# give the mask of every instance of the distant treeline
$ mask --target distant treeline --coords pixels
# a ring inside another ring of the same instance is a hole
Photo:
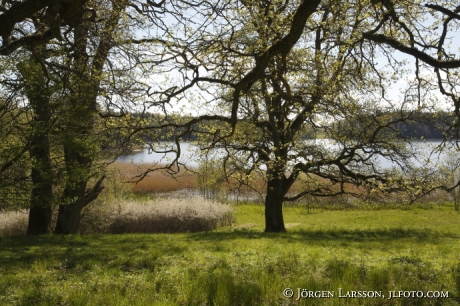
[[[379,124],[388,124],[388,122],[394,122],[389,126],[396,131],[397,137],[412,139],[443,139],[453,121],[453,117],[451,113],[445,112],[439,112],[403,113],[392,113],[367,114],[359,115],[352,119],[346,119],[333,124],[334,128],[342,133],[349,131],[351,139],[353,137],[352,133],[365,130],[369,124],[379,122]],[[402,117],[408,118],[404,120],[398,120]],[[453,135],[448,136],[453,137]]]
[[[422,139],[443,139],[445,133],[448,129],[449,125],[453,120],[451,114],[444,112],[436,113],[420,113],[409,120],[393,123],[392,127],[399,131],[400,137],[407,138]],[[145,142],[156,141],[173,141],[178,132],[178,128],[169,127],[156,130],[154,133],[146,132],[139,135]],[[164,115],[150,113],[146,114],[134,113],[129,114],[134,118],[142,118],[153,126],[155,126],[166,121],[171,124],[178,124],[194,118],[190,117],[178,117],[165,119]],[[320,138],[324,135],[321,131],[305,130],[301,138],[308,139]],[[346,119],[348,125],[352,125],[359,129],[359,126],[364,127],[362,123],[372,119],[371,115],[366,118],[355,119],[353,123]],[[182,141],[192,141],[197,140],[197,133],[187,133],[178,140]],[[192,130],[199,130],[198,124],[193,124]],[[342,124],[334,124],[337,128]],[[112,134],[112,137],[118,137]]]
[[[151,131],[147,131],[138,135],[141,138],[146,142],[163,141],[174,141],[176,134],[177,136],[180,132],[184,132],[187,130],[185,128],[173,127],[175,125],[179,125],[184,123],[193,119],[193,117],[187,116],[182,116],[170,117],[166,118],[164,114],[150,113],[132,113],[130,114],[133,118],[144,119],[148,125],[155,126],[162,126],[168,124],[172,125],[170,127],[166,127],[159,129],[152,129]],[[178,139],[181,141],[192,141],[197,140],[198,135],[196,133],[188,132]],[[191,130],[193,131],[198,130],[198,124],[191,124]]]
[[[393,126],[400,131],[400,135],[404,138],[429,139],[441,139],[444,137],[443,133],[447,127],[444,123],[440,121],[438,125],[433,125],[423,122],[398,122]]]
[[[415,119],[402,122],[393,123],[393,127],[400,131],[400,136],[404,138],[427,139],[443,139],[445,134],[453,120],[452,114],[446,112],[428,113],[418,113]]]

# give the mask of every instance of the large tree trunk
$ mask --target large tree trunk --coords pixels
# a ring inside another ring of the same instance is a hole
[[[74,46],[76,50],[73,65],[75,70],[80,71],[80,75],[76,74],[72,76],[70,84],[71,88],[71,92],[68,101],[64,123],[66,127],[63,146],[64,146],[64,159],[66,167],[66,181],[62,200],[59,206],[57,223],[55,230],[55,234],[77,234],[79,230],[81,218],[81,211],[85,205],[84,200],[88,181],[91,177],[91,169],[94,156],[94,147],[96,147],[92,133],[93,132],[96,99],[97,93],[92,90],[88,65],[86,55],[88,36],[88,27],[83,24],[75,28],[74,32],[75,38]]]
[[[88,181],[90,177],[91,164],[91,158],[88,157],[91,153],[85,145],[81,145],[78,140],[81,140],[81,135],[71,134],[65,142],[64,145],[64,152],[67,175],[67,179],[62,202],[59,206],[58,215],[55,231],[56,234],[76,234],[79,232],[82,210],[89,202],[85,204],[85,195]]]
[[[282,207],[284,194],[285,194],[283,186],[283,178],[272,178],[268,180],[267,187],[267,193],[265,201],[265,232],[284,232],[286,231],[284,223]]]
[[[284,224],[282,208],[282,199],[275,197],[271,197],[268,193],[265,202],[265,222],[266,226],[265,228],[265,232],[285,232],[286,230]]]
[[[64,159],[66,167],[66,181],[62,200],[59,206],[57,223],[55,230],[55,234],[76,234],[79,232],[82,209],[91,202],[87,197],[87,188],[89,180],[94,177],[94,173],[92,173],[93,163],[98,148],[98,144],[94,134],[95,107],[91,105],[95,103],[96,95],[87,88],[91,88],[85,80],[80,80],[76,84],[75,91],[70,97],[67,117],[65,122],[67,129],[64,139]]]
[[[65,234],[63,235],[72,234],[76,234],[79,232],[81,219],[81,214],[83,206],[80,200],[76,203],[68,204],[59,206],[58,215],[58,219],[56,224],[55,233],[58,234]]]
[[[53,173],[50,152],[50,142],[49,137],[52,113],[50,102],[50,95],[42,68],[35,59],[31,58],[30,60],[19,63],[17,66],[25,80],[25,85],[26,95],[33,110],[32,129],[33,127],[29,152],[32,163],[31,175],[32,185],[27,235],[32,235],[47,234],[51,233],[51,226],[53,206]]]
[[[34,110],[34,124],[36,131],[31,143],[30,154],[32,161],[32,169],[31,174],[32,186],[30,206],[27,232],[27,235],[34,235],[47,234],[51,233],[51,227],[53,207],[53,174],[50,153],[50,147],[48,125],[50,118],[49,100],[46,98],[34,100],[32,104],[35,105]]]
[[[67,180],[64,192],[64,204],[60,205],[55,233],[60,234],[77,234],[79,231],[82,209],[97,197],[102,190],[102,183],[105,177],[101,177],[91,189],[87,190],[87,183],[94,175],[91,170],[95,156],[95,152],[99,146],[93,137],[97,110],[97,99],[104,66],[113,43],[113,36],[123,10],[127,6],[127,1],[115,2],[110,16],[105,25],[104,30],[101,34],[100,40],[90,65],[86,53],[88,48],[89,28],[82,24],[75,28],[75,48],[74,69],[81,70],[82,79],[76,74],[72,81],[72,92],[69,102],[69,115],[67,119],[67,124],[70,129],[64,143],[64,151],[67,174]]]
[[[64,199],[67,203],[59,205],[58,216],[55,231],[56,234],[76,234],[79,232],[81,217],[81,213],[85,203],[83,201],[86,189],[86,180],[78,182],[72,182],[72,180],[75,176],[75,172],[68,173],[69,178],[64,191]]]
[[[76,201],[68,204],[59,206],[58,214],[58,218],[55,230],[55,234],[76,234],[79,232],[81,219],[81,213],[84,207],[96,199],[104,187],[102,186],[105,176],[102,176],[94,185],[91,189],[86,190],[86,182],[81,182],[80,188],[76,189],[72,189],[71,187],[67,186],[65,192],[67,196],[67,199],[72,198],[69,196],[71,192],[75,195]]]
[[[101,185],[102,179],[97,184],[96,191],[92,192],[94,188],[87,190],[88,181],[95,175],[92,172],[93,157],[95,153],[93,150],[94,144],[92,140],[91,129],[87,129],[77,125],[71,124],[73,131],[67,135],[64,145],[64,153],[66,168],[66,182],[62,200],[59,206],[57,223],[55,230],[55,234],[77,234],[79,231],[82,211],[85,206],[95,199],[102,189]],[[86,118],[80,117],[81,121],[91,128],[93,123]],[[86,115],[91,119],[91,114]]]
[[[32,188],[27,233],[27,235],[32,235],[47,234],[51,233],[52,210],[53,194],[53,189],[49,141],[47,135],[41,135],[41,137],[36,137],[30,150],[30,154],[33,160],[33,166],[31,175],[32,183]]]
[[[28,225],[26,235],[36,235],[49,234],[51,233],[51,229],[52,213],[53,211],[51,207],[39,205],[30,206],[29,213]]]

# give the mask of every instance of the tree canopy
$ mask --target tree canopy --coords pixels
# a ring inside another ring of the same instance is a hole
[[[458,45],[456,36],[460,19],[460,6],[452,1],[439,1],[423,4],[419,2],[403,1],[377,1],[375,5],[378,23],[374,28],[363,33],[363,37],[378,44],[383,49],[396,50],[415,59],[414,68],[418,87],[432,87],[433,90],[437,90],[448,99],[454,110],[455,120],[450,120],[451,129],[446,136],[458,138],[460,111],[460,98],[458,94],[458,69],[460,65]]]

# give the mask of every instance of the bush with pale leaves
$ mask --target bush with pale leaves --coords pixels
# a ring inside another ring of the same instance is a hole
[[[0,212],[0,237],[12,236],[23,235],[25,234],[27,229],[28,215],[27,211],[11,211],[9,212]]]
[[[231,206],[221,204],[211,201],[204,200],[198,197],[189,199],[167,199],[149,202],[142,204],[131,202],[125,202],[114,217],[109,228],[109,232],[114,233],[161,233],[210,231],[222,226],[230,225],[233,221]]]
[[[109,233],[165,233],[210,231],[222,226],[232,225],[233,220],[232,207],[196,197],[187,199],[163,199],[147,202],[139,202],[122,200],[108,203],[94,203],[85,209],[81,222],[81,233],[86,234]],[[27,212],[2,212],[0,216],[0,237],[25,235],[27,227]]]

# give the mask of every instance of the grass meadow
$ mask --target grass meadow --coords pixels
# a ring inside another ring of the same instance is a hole
[[[325,305],[458,305],[460,300],[460,226],[460,215],[453,211],[453,207],[433,205],[421,207],[383,209],[325,210],[318,209],[309,214],[304,206],[290,206],[285,208],[285,216],[288,232],[279,234],[263,234],[264,206],[251,204],[233,205],[235,223],[213,231],[193,233],[157,234],[120,234],[28,237],[24,236],[0,238],[0,305]],[[428,294],[449,295],[441,298],[389,298],[391,291],[415,291],[413,295]],[[294,296],[286,299],[282,292],[287,288],[292,288]],[[374,298],[357,298],[357,294],[382,295]],[[327,298],[313,297],[328,294]]]
[[[197,176],[185,175],[175,180],[155,172],[139,183],[121,183],[145,169],[146,165],[115,164],[103,195],[85,211],[82,222],[83,235],[24,237],[28,214],[21,212],[0,213],[0,305],[223,305],[460,305],[460,214],[443,198],[434,198],[427,202],[414,205],[384,204],[345,205],[330,203],[287,205],[284,210],[287,233],[264,233],[264,205],[248,202],[223,205],[178,192],[168,198],[164,193],[197,187]]]

